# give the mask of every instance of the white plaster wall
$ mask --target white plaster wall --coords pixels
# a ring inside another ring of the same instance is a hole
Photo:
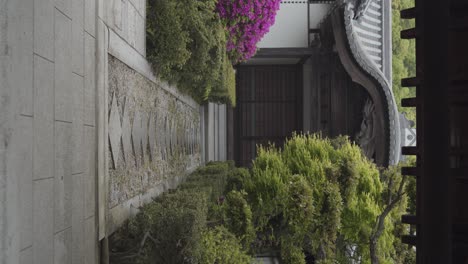
[[[319,25],[328,13],[332,5],[333,4],[310,4],[310,27],[313,28],[317,28],[320,26]]]
[[[258,43],[258,48],[301,48],[308,47],[308,38],[307,33],[308,29],[307,22],[308,24],[307,15],[307,5],[306,1],[285,1],[280,5],[280,9],[277,14],[275,24],[270,28],[270,32],[266,34],[262,40]],[[310,4],[310,28],[317,28],[318,25],[328,12],[331,4]]]

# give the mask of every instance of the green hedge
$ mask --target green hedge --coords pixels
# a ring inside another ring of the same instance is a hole
[[[221,20],[215,12],[216,0],[149,0],[147,7],[147,58],[162,78],[177,85],[180,90],[187,93],[200,103],[207,101],[235,104],[235,77],[234,70],[226,52],[226,36],[227,32]]]
[[[144,237],[147,231],[155,241],[151,241],[144,246],[144,254],[141,254],[139,261],[143,263],[186,263],[200,248],[199,242],[202,237],[201,235],[206,225],[208,202],[207,196],[204,192],[189,191],[180,191],[170,194],[166,194],[141,208],[141,212],[130,223],[137,237]]]
[[[388,192],[394,193],[402,179],[397,168],[388,169],[379,174],[377,167],[363,155],[359,147],[343,137],[332,140],[315,135],[296,135],[286,141],[282,149],[272,147],[260,148],[251,170],[235,168],[233,162],[211,162],[195,171],[175,190],[162,195],[143,207],[138,215],[131,220],[113,236],[111,246],[113,263],[201,263],[205,264],[226,263],[249,263],[256,252],[280,252],[283,263],[300,264],[305,262],[306,255],[313,257],[317,263],[353,263],[353,259],[360,259],[364,264],[370,261],[369,240],[374,231],[376,220],[383,210]],[[402,263],[414,255],[411,249],[405,249],[398,239],[405,231],[398,222],[407,205],[405,197],[396,209],[392,211],[384,224],[385,228],[378,241],[378,257],[382,263]]]
[[[251,257],[246,254],[240,245],[238,239],[224,227],[220,226],[210,229],[203,231],[201,243],[203,250],[198,251],[197,254],[196,259],[198,263],[209,264],[213,264],[217,263],[221,264],[251,264],[252,262]]]
[[[233,169],[233,162],[212,162],[198,169],[188,177],[186,181],[173,191],[162,195],[140,208],[140,212],[111,237],[111,263],[198,263],[202,264],[225,263],[250,263],[251,257],[245,252],[239,239],[225,228],[208,225],[207,221],[213,221],[216,208],[224,192],[228,171]]]

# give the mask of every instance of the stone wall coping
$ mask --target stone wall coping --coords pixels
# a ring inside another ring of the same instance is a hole
[[[129,44],[123,39],[115,32],[109,28],[109,34],[108,53],[115,57],[145,77],[158,85],[163,89],[168,92],[179,100],[185,103],[194,109],[199,109],[199,105],[194,99],[187,95],[181,93],[175,87],[155,76],[153,69],[150,63],[139,53]]]

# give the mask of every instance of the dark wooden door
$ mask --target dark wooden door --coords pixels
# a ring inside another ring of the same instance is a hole
[[[287,137],[291,136],[293,132],[302,130],[302,68],[295,65],[277,65],[273,66],[242,66],[237,69],[237,102],[234,112],[234,158],[238,166],[250,166],[252,161],[256,155],[256,149],[257,145],[263,145],[271,143],[281,148],[284,142]]]

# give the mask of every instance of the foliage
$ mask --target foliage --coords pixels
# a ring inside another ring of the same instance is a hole
[[[191,256],[198,250],[201,233],[206,225],[207,209],[207,200],[205,194],[201,192],[182,191],[178,191],[172,194],[166,194],[141,208],[141,211],[130,223],[137,237],[144,237],[147,231],[154,240],[153,243],[147,243],[144,249],[146,254],[142,254],[139,260],[142,263],[187,263]]]
[[[215,102],[227,104],[232,104],[230,105],[235,106],[236,98],[236,91],[235,72],[228,57],[224,56],[222,61],[220,78],[217,80],[216,84],[211,91],[210,96],[210,100]]]
[[[148,1],[147,24],[147,51],[148,49],[147,59],[156,65],[161,75],[170,80],[172,76],[172,69],[182,68],[190,57],[190,51],[187,45],[192,41],[189,36],[189,32],[185,30],[183,22],[184,10],[180,8],[177,1],[154,1]]]
[[[163,195],[141,208],[140,213],[116,234],[120,242],[113,244],[116,249],[140,248],[130,263],[250,263],[251,259],[246,253],[279,249],[283,263],[305,263],[306,256],[314,258],[315,263],[410,263],[414,258],[414,250],[402,244],[399,237],[412,231],[400,223],[401,216],[407,209],[408,193],[414,192],[413,185],[400,173],[400,167],[392,167],[379,172],[375,165],[365,158],[360,149],[345,137],[329,140],[316,135],[295,135],[280,149],[271,146],[258,148],[258,153],[251,170],[235,168],[232,162],[209,162],[207,166],[198,168],[177,190]]]
[[[375,165],[364,156],[359,147],[350,142],[345,136],[333,140],[324,139],[317,135],[295,135],[286,142],[282,150],[271,146],[258,148],[258,153],[249,176],[246,171],[233,173],[228,179],[228,189],[245,191],[248,204],[252,207],[253,221],[257,234],[257,239],[264,241],[260,245],[279,246],[284,263],[304,263],[305,252],[313,255],[317,263],[334,263],[340,261],[345,263],[351,259],[369,263],[371,258],[369,240],[375,232],[378,217],[383,213],[390,190],[395,191],[401,181],[401,175],[393,168],[381,174]],[[377,251],[382,262],[394,262],[401,247],[395,243],[395,225],[406,205],[404,196],[402,202],[390,210],[390,217],[384,218],[381,235],[377,238]]]
[[[358,148],[352,145],[348,142],[340,147],[340,176],[339,180],[345,203],[342,218],[342,227],[341,234],[344,240],[356,247],[357,254],[363,256],[368,257],[368,241],[372,231],[375,221],[381,210],[380,201],[380,195],[383,189],[379,176],[379,172],[373,163],[366,159]]]
[[[406,112],[407,119],[415,121],[416,113],[414,108],[405,108],[401,107],[401,99],[411,97],[415,97],[415,88],[401,87],[401,80],[403,78],[412,77],[416,75],[415,40],[405,40],[401,39],[400,34],[402,30],[414,27],[414,20],[405,20],[400,18],[400,10],[414,7],[414,0],[392,0],[392,14],[393,18],[392,27],[392,39],[393,61],[392,69],[393,73],[393,90],[398,108],[400,112]]]
[[[250,248],[251,244],[255,238],[255,232],[254,227],[252,221],[252,212],[250,207],[244,197],[246,193],[239,192],[234,190],[230,192],[226,195],[225,215],[226,219],[225,224],[228,229],[240,239],[245,248]]]
[[[408,245],[403,243],[400,238],[404,235],[408,234],[407,226],[399,221],[395,223],[395,227],[393,232],[393,236],[395,237],[393,244],[394,251],[391,257],[392,259],[392,263],[397,264],[411,264],[416,263],[416,252],[413,246]]]
[[[227,32],[220,18],[215,11],[216,0],[202,0],[198,1],[184,0],[151,0],[148,2],[147,33],[148,59],[163,79],[176,83],[181,90],[189,94],[200,103],[205,101],[228,102],[234,103],[235,98],[231,96],[235,89],[234,70],[227,57],[226,44],[226,36]]]
[[[237,238],[225,228],[220,226],[202,232],[201,246],[196,256],[197,263],[204,264],[212,264],[216,263],[231,264],[250,264],[252,260],[250,256],[242,249]]]
[[[188,177],[187,181],[174,191],[166,193],[155,199],[151,202],[141,207],[139,213],[124,225],[113,237],[112,247],[120,253],[112,257],[115,263],[197,263],[196,258],[207,254],[211,256],[209,252],[216,252],[222,247],[216,239],[233,237],[234,235],[216,231],[212,233],[207,227],[207,221],[211,205],[216,203],[224,191],[225,184],[228,170],[232,169],[232,163],[222,162],[209,163],[206,167],[200,168]],[[237,248],[241,248],[241,243],[231,238],[229,245],[234,251],[225,253],[219,252],[214,256],[225,260],[228,256],[243,258],[245,254],[238,250],[236,254],[234,243],[237,243]]]
[[[212,162],[207,164],[207,166],[198,168],[179,188],[183,190],[197,190],[205,193],[211,202],[218,202],[219,197],[223,195],[226,183],[227,174],[231,167],[228,163],[220,162]]]
[[[287,263],[299,263],[305,259],[304,251],[310,252],[323,262],[332,261],[335,257],[335,245],[342,222],[343,203],[340,188],[339,179],[348,183],[344,171],[344,158],[352,159],[345,151],[357,153],[354,159],[359,159],[366,164],[371,164],[361,154],[358,148],[342,138],[335,141],[323,139],[318,136],[302,135],[297,135],[286,142],[282,151],[272,146],[259,148],[257,157],[254,161],[250,177],[243,176],[232,177],[230,187],[238,189],[243,187],[247,195],[248,201],[252,208],[254,223],[260,238],[267,240],[274,240],[273,244],[281,247],[283,261]],[[353,171],[356,178],[356,191],[360,186],[363,190],[370,184],[367,178],[359,179],[361,171]],[[369,165],[368,169],[375,172],[364,174],[378,181],[378,172],[376,168]]]
[[[243,189],[244,189],[243,183],[249,178],[250,178],[250,174],[248,170],[244,168],[234,168],[234,169],[228,172],[226,190],[234,190],[239,191]]]
[[[300,241],[295,240],[289,237],[286,237],[282,239],[281,248],[281,257],[284,262],[287,263],[302,264],[306,264],[305,259],[305,255],[301,246],[300,245]],[[298,243],[299,241],[299,245],[298,247]]]
[[[247,60],[255,54],[257,42],[268,32],[270,27],[274,24],[276,13],[279,8],[281,0],[247,0],[241,1],[223,0],[219,0],[216,10],[227,25],[227,29],[229,33],[229,37],[227,43],[227,47],[231,60],[235,63],[241,62]]]
[[[287,184],[289,176],[289,172],[282,160],[280,151],[272,147],[268,148],[260,148],[258,152],[257,158],[253,161],[253,165],[251,177],[246,179],[244,183],[245,189],[248,195],[251,206],[254,213],[254,220],[258,229],[263,231],[272,227],[269,224],[270,220],[282,213],[284,206],[284,202],[288,196],[288,188]]]
[[[392,247],[395,250],[388,253],[391,255],[392,263],[402,264],[411,263],[415,263],[416,253],[413,247],[402,243],[400,238],[404,235],[410,234],[415,235],[415,231],[408,227],[408,225],[401,223],[401,215],[405,213],[416,215],[415,209],[416,199],[415,195],[416,185],[416,179],[412,177],[405,177],[400,174],[401,166],[415,166],[415,160],[411,160],[405,163],[390,168],[384,172],[385,181],[390,185],[389,192],[384,196],[388,204],[388,196],[390,193],[394,197],[398,197],[399,192],[401,196],[400,201],[396,204],[395,208],[391,213],[389,219],[390,225],[394,227],[393,230],[389,229],[392,233],[386,235],[394,237]],[[398,190],[396,186],[398,186],[402,183],[404,184],[401,190]]]

